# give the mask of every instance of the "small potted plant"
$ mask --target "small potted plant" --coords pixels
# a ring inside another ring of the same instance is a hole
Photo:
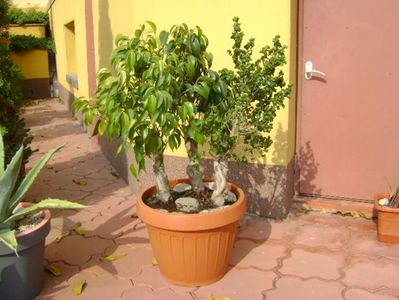
[[[386,193],[380,193],[375,196],[375,204],[374,206],[377,212],[377,227],[378,237],[379,241],[390,243],[399,243],[399,187],[395,187],[390,194]]]
[[[22,163],[23,145],[19,149],[5,169],[4,166],[4,148],[2,136],[0,134],[0,299],[31,299],[38,295],[42,287],[43,275],[43,266],[45,239],[50,229],[50,213],[48,209],[66,208],[71,209],[79,209],[85,207],[80,204],[64,200],[49,198],[36,203],[21,202],[29,188],[41,170],[54,153],[59,150],[62,146],[57,147],[50,151],[42,158],[35,165],[21,181],[18,177]]]
[[[229,51],[235,66],[234,70],[225,69],[219,72],[211,70],[213,55],[207,51],[208,39],[200,28],[191,29],[183,24],[157,34],[155,24],[148,22],[148,26],[141,26],[132,38],[121,36],[116,37],[116,47],[111,56],[112,73],[104,68],[98,72],[98,86],[94,102],[81,98],[73,102],[74,110],[85,114],[85,123],[90,124],[97,117],[94,133],[118,139],[120,144],[116,151],[133,149],[136,163],[129,167],[135,177],[145,168],[145,157],[151,159],[156,184],[143,192],[137,202],[137,214],[146,223],[154,253],[161,272],[169,281],[184,285],[197,286],[211,283],[221,278],[226,272],[235,237],[238,221],[246,209],[244,193],[239,187],[227,181],[227,160],[246,161],[253,151],[264,155],[271,142],[270,134],[273,119],[290,92],[279,69],[285,62],[284,48],[276,36],[273,46],[262,48],[259,59],[253,60],[252,55],[254,44],[253,38],[243,45],[243,35],[238,18],[234,18],[233,49]],[[164,152],[167,147],[177,149],[181,144],[185,146],[188,158],[187,179],[168,180],[164,164]],[[214,179],[204,179],[200,168],[201,144],[207,144],[209,149],[208,156],[214,157]]]

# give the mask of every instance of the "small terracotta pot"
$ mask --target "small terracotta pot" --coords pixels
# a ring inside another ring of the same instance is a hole
[[[246,211],[246,205],[244,193],[239,187],[229,183],[227,188],[237,195],[237,201],[229,207],[208,213],[198,214],[166,213],[151,208],[142,201],[156,192],[157,187],[153,186],[142,193],[137,203],[137,213],[140,219],[146,223],[152,248],[161,273],[170,282],[187,286],[200,286],[212,283],[223,277],[226,272],[234,243],[239,220]],[[171,187],[179,183],[190,183],[189,179],[180,179],[169,182]]]
[[[390,243],[399,243],[399,208],[393,208],[379,205],[378,202],[381,199],[385,198],[389,198],[389,193],[381,193],[376,195],[375,196],[375,208],[377,211],[377,217],[378,219],[377,224],[378,240],[383,242]]]

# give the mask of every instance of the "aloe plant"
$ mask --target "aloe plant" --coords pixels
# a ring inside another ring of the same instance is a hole
[[[17,184],[19,172],[22,164],[24,146],[21,146],[5,169],[4,156],[4,147],[2,135],[0,133],[0,241],[15,251],[16,251],[18,244],[16,236],[16,222],[29,215],[44,209],[80,209],[86,207],[78,203],[65,200],[50,198],[43,200],[28,207],[22,207],[18,205],[23,199],[26,193],[42,169],[48,161],[63,145],[61,145],[49,151],[46,155],[42,157],[22,180],[19,185]]]

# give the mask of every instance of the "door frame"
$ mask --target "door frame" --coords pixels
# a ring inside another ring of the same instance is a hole
[[[304,0],[298,0],[297,25],[297,76],[296,81],[297,85],[296,102],[296,130],[295,153],[294,188],[294,197],[298,197],[302,196],[300,192],[300,172],[298,160],[299,158],[299,154],[298,152],[301,147],[301,136],[302,114],[302,86],[304,82],[304,76],[303,69],[304,71],[303,56],[304,27]]]

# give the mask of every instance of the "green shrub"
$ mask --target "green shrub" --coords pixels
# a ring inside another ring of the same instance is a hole
[[[9,17],[7,13],[9,6],[8,2],[3,0],[0,0],[0,29],[4,27],[7,27],[9,23]]]
[[[10,9],[8,13],[9,21],[12,24],[16,24],[20,25],[25,24],[48,24],[49,20],[48,15],[46,12],[38,11],[34,9],[27,10],[23,10],[15,8],[11,9]]]
[[[17,52],[23,52],[28,51],[34,49],[46,49],[54,53],[55,53],[55,45],[52,38],[42,38],[36,37],[32,35],[11,35],[10,38],[10,50]]]
[[[19,148],[22,143],[25,146],[23,160],[25,164],[32,152],[30,148],[28,147],[33,137],[29,133],[29,129],[26,128],[23,118],[20,117],[20,110],[23,105],[22,82],[22,76],[18,67],[13,64],[10,57],[10,51],[8,45],[0,43],[0,129],[0,133],[2,133],[4,138],[4,146],[6,155],[5,162],[8,163]],[[4,17],[8,8],[7,2],[3,0],[0,0],[0,32],[6,32],[7,25],[7,21]]]

